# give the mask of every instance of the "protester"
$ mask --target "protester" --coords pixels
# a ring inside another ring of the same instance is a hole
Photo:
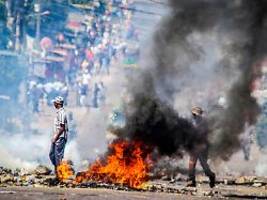
[[[57,110],[55,119],[54,120],[53,130],[54,130],[53,134],[51,147],[50,150],[49,157],[55,169],[55,174],[58,179],[58,168],[61,163],[64,156],[64,151],[67,140],[68,128],[68,123],[66,114],[63,106],[64,102],[64,100],[61,96],[57,96],[53,101],[54,106]]]

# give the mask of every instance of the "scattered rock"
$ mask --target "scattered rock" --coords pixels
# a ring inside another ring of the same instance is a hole
[[[0,175],[7,174],[11,174],[12,172],[12,170],[11,169],[3,168],[5,167],[0,167]]]
[[[30,176],[25,177],[25,181],[29,184],[33,184],[37,181],[35,181],[35,176],[34,175],[30,175]]]
[[[240,177],[236,179],[235,182],[237,184],[246,184],[247,181],[245,177]]]
[[[37,188],[41,188],[45,186],[41,184],[34,184],[33,187]]]
[[[197,192],[197,188],[193,187],[185,187],[180,190],[187,192],[192,192],[190,193],[194,192]]]
[[[260,183],[255,183],[251,186],[256,187],[260,187],[264,184]]]
[[[224,184],[227,185],[233,184],[234,182],[231,183],[231,182],[228,181],[230,180],[224,179]]]
[[[0,187],[19,186],[25,186],[38,188],[39,187],[52,187],[50,186],[61,188],[71,188],[75,187],[79,188],[101,188],[117,190],[132,191],[139,191],[160,192],[182,194],[187,195],[204,197],[208,198],[235,197],[267,197],[266,186],[267,188],[267,178],[263,177],[248,176],[244,176],[236,178],[234,176],[220,177],[217,180],[217,184],[220,183],[227,185],[234,185],[232,186],[225,186],[221,185],[222,189],[218,192],[217,189],[213,190],[207,189],[207,187],[203,187],[198,185],[197,187],[184,187],[184,182],[187,177],[183,175],[179,175],[172,177],[172,184],[167,180],[171,177],[165,174],[161,180],[152,181],[144,184],[142,188],[137,189],[128,187],[124,185],[118,184],[107,183],[99,182],[93,182],[87,181],[79,184],[75,182],[75,176],[71,177],[65,181],[60,182],[51,174],[51,170],[45,166],[40,165],[33,171],[26,170],[22,169],[22,170],[17,169],[13,171],[2,167],[0,167]],[[209,182],[208,178],[204,176],[198,176],[197,179],[198,183],[205,183]],[[236,188],[250,188],[247,193],[243,191],[236,190]],[[165,181],[160,181],[163,179]],[[69,164],[71,165],[71,161]],[[242,186],[245,185],[246,187]]]
[[[50,175],[52,171],[52,170],[45,166],[41,165],[39,165],[39,167],[38,165],[34,171],[35,174],[40,175]]]
[[[197,176],[197,182],[202,183],[208,183],[209,181],[208,177],[204,176]]]
[[[0,176],[0,181],[1,183],[5,183],[14,182],[14,176],[11,174],[7,174]]]
[[[263,185],[267,185],[267,178],[265,177],[256,177],[254,181],[252,182],[257,183],[261,183]]]
[[[203,191],[203,196],[211,197],[214,196],[212,191],[205,191],[204,193]]]
[[[161,180],[166,181],[170,181],[170,177],[167,175],[166,175],[162,177]]]
[[[19,176],[21,171],[20,169],[15,169],[13,173],[14,176]]]
[[[24,176],[29,175],[33,173],[32,170],[23,168],[20,170],[16,170],[18,171],[18,175],[20,176]]]
[[[255,179],[257,178],[253,176],[249,177],[251,176],[243,176],[241,177],[240,177],[235,180],[235,184],[243,185],[248,184],[252,185],[253,184]]]

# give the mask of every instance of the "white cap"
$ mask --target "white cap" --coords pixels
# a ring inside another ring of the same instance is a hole
[[[52,100],[54,101],[52,101],[53,103],[62,104],[64,103],[64,98],[60,96],[56,96],[58,97],[54,97],[56,98]]]

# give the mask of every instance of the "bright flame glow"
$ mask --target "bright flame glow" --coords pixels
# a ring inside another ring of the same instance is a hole
[[[88,171],[77,174],[76,181],[78,183],[85,182],[91,180],[95,181],[99,181],[107,183],[114,183],[126,185],[130,187],[136,188],[140,188],[142,184],[148,180],[148,173],[152,164],[150,157],[150,149],[141,142],[133,141],[117,140],[112,143],[109,147],[109,154],[104,157],[106,158],[97,161],[91,165],[89,167]]]
[[[66,161],[62,161],[60,165],[57,167],[57,171],[58,177],[60,181],[68,180],[70,177],[74,175],[74,171],[70,164]]]

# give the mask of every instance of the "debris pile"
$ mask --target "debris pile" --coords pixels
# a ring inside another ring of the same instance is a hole
[[[176,175],[176,178],[166,180],[162,177],[159,179],[155,179],[143,184],[142,187],[137,188],[133,188],[124,184],[108,183],[99,181],[89,180],[85,182],[79,183],[75,181],[74,170],[73,175],[61,182],[57,181],[54,174],[52,174],[52,170],[45,166],[40,165],[33,170],[18,169],[12,170],[2,167],[0,167],[0,187],[26,186],[27,187],[41,187],[78,188],[100,188],[116,190],[128,191],[151,192],[156,192],[171,193],[194,196],[201,197],[242,197],[267,198],[267,178],[254,176],[245,176],[235,177],[231,176],[227,177],[217,177],[217,187],[211,190],[208,186],[208,180],[205,176],[197,175],[197,180],[199,184],[196,188],[185,187],[186,183],[186,177],[182,175]],[[71,162],[67,162],[65,163],[71,164]],[[67,166],[71,167],[73,166],[69,165]]]
[[[36,187],[41,186],[50,186],[54,185],[55,180],[55,176],[51,174],[51,170],[48,168],[44,166],[40,165],[35,170],[29,171],[31,170],[20,169],[12,170],[2,167],[0,167],[0,187],[15,186],[32,186]]]

